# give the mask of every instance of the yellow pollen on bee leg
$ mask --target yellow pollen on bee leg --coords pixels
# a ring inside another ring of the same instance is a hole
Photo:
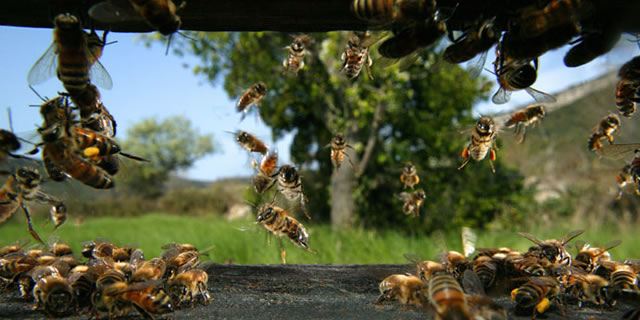
[[[94,158],[98,156],[100,152],[100,150],[96,147],[87,147],[89,148],[85,148],[83,152],[85,157],[92,158]]]
[[[543,298],[541,302],[536,305],[536,309],[538,313],[543,313],[550,307],[550,303],[549,299],[545,297],[546,298]]]
[[[510,296],[511,294],[511,299],[515,301],[515,298],[518,291],[518,288],[512,290]]]

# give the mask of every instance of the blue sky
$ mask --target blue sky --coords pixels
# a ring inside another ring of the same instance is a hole
[[[118,138],[126,138],[126,130],[140,120],[150,117],[161,119],[175,115],[181,115],[191,120],[200,133],[214,135],[217,152],[198,161],[194,167],[181,174],[193,179],[208,180],[252,174],[248,154],[236,145],[232,135],[225,132],[241,129],[254,133],[272,146],[270,129],[251,115],[240,123],[240,115],[235,112],[235,101],[230,100],[219,84],[215,88],[202,77],[194,75],[190,68],[182,67],[186,63],[192,66],[199,62],[196,58],[188,56],[182,58],[171,55],[165,56],[163,46],[158,45],[148,48],[135,40],[139,35],[128,33],[109,33],[108,41],[118,40],[117,44],[107,46],[100,61],[109,73],[114,83],[113,90],[101,90],[102,100],[118,122]],[[38,109],[27,106],[41,103],[39,99],[27,86],[26,76],[31,67],[52,42],[52,29],[6,27],[0,25],[0,42],[5,44],[0,52],[0,59],[3,63],[0,78],[0,91],[2,99],[0,105],[0,127],[7,128],[8,122],[5,108],[11,106],[14,130],[18,133],[33,131],[41,121]],[[562,48],[541,57],[538,81],[534,84],[533,88],[550,93],[556,92],[574,84],[596,77],[603,72],[618,67],[636,54],[638,49],[635,45],[625,41],[623,48],[612,54],[599,58],[585,66],[571,69],[564,67],[562,59],[567,48]],[[489,102],[480,103],[476,107],[476,112],[484,114],[508,110],[534,101],[523,91],[514,93],[510,103],[497,106]],[[41,95],[51,97],[63,90],[62,85],[55,77],[35,87]],[[277,142],[276,146],[280,152],[281,163],[290,162],[288,147],[292,139],[290,135]],[[489,67],[495,57],[490,53],[485,67]],[[486,76],[493,79],[492,75],[485,72]],[[374,61],[373,72],[376,72]]]

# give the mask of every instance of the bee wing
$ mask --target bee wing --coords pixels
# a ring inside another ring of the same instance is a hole
[[[568,242],[585,232],[585,230],[575,230],[570,232],[563,238],[562,242],[563,246]]]
[[[92,82],[101,87],[105,89],[110,89],[114,86],[111,78],[109,74],[101,63],[97,59],[91,67],[89,71],[89,76]]]
[[[481,73],[486,62],[486,61],[488,54],[488,50],[487,50],[478,55],[476,59],[468,63],[469,69],[469,77],[473,79],[477,78]]]
[[[164,279],[159,279],[155,280],[151,280],[142,282],[137,282],[126,285],[128,286],[119,291],[112,293],[115,295],[127,292],[143,290],[149,288],[157,287],[161,286],[164,281]]]
[[[538,238],[533,235],[528,233],[518,232],[519,235],[533,242],[538,245],[542,245],[543,243],[544,242],[538,239]]]
[[[622,243],[622,241],[620,240],[613,240],[607,243],[607,244],[603,246],[603,250],[606,251],[607,251],[616,247]]]
[[[537,102],[546,103],[553,103],[557,101],[555,97],[547,93],[538,90],[531,87],[527,87],[526,89],[525,87],[525,91],[533,97]]]
[[[406,253],[402,255],[407,259],[407,260],[416,264],[420,263],[423,261],[421,257],[415,254],[412,254]]]
[[[475,245],[477,240],[477,236],[474,231],[470,228],[466,227],[462,227],[461,237],[462,237],[463,252],[464,256],[468,258],[469,256],[475,252]]]
[[[502,87],[500,87],[497,92],[493,95],[492,100],[493,104],[503,104],[507,103],[510,99],[511,95],[511,91],[510,90],[506,90]]]
[[[105,23],[119,23],[129,21],[140,21],[145,19],[141,15],[137,13],[131,4],[128,0],[108,0],[106,1],[100,2],[90,8],[89,13],[90,17],[98,21]]]
[[[56,74],[57,64],[57,51],[56,53],[57,46],[55,42],[53,42],[38,60],[34,64],[29,71],[27,76],[27,80],[29,85],[36,85],[44,82],[52,77]]]
[[[599,149],[595,150],[603,157],[614,159],[619,159],[627,155],[637,149],[640,149],[640,144],[607,144],[609,145],[604,145]]]
[[[577,240],[575,243],[576,249],[577,249],[579,253],[579,251],[585,249],[586,246],[589,246],[585,241],[581,240]]]
[[[476,273],[469,269],[468,269],[463,273],[462,286],[464,290],[468,295],[479,296],[485,296],[486,294],[484,287],[480,279]]]
[[[137,268],[143,261],[144,263],[144,254],[142,250],[141,249],[138,249],[134,250],[130,257],[129,261],[131,265],[135,268]]]
[[[407,192],[401,192],[403,193],[395,194],[395,196],[396,198],[403,201],[407,201],[411,198],[411,194]]]

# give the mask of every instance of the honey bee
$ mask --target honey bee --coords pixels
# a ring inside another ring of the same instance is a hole
[[[272,176],[274,173],[277,166],[278,155],[277,151],[268,150],[266,154],[262,158],[259,166],[255,160],[251,162],[253,167],[258,170],[258,173],[254,176],[252,180],[255,191],[259,194],[261,194],[273,186],[274,180]]]
[[[35,298],[36,302],[34,309],[43,309],[44,312],[50,316],[56,317],[60,317],[68,315],[72,312],[75,306],[75,301],[72,289],[65,279],[57,276],[48,276],[39,280],[35,285],[33,289],[33,294]]]
[[[477,255],[473,260],[471,265],[472,267],[472,271],[476,274],[485,290],[489,288],[494,284],[496,277],[497,268],[498,268],[496,261],[490,256],[482,255]]]
[[[343,163],[345,156],[349,162],[349,163],[354,170],[356,170],[356,166],[352,161],[350,157],[346,152],[346,148],[350,148],[354,150],[352,146],[347,143],[344,137],[344,134],[340,133],[336,133],[333,137],[330,144],[331,150],[331,157],[332,163],[336,169],[339,170],[342,162]]]
[[[399,59],[410,55],[419,49],[431,46],[446,34],[446,24],[442,21],[434,17],[424,21],[420,21],[407,27],[402,29],[392,37],[386,40],[377,48],[381,56],[392,59]]]
[[[294,201],[299,198],[300,198],[301,207],[307,219],[312,219],[306,210],[305,205],[308,201],[307,196],[305,195],[301,177],[295,167],[291,165],[282,165],[273,176],[276,176],[278,193],[275,193],[272,202],[274,202],[277,195],[279,193],[283,195],[288,201]]]
[[[242,112],[243,114],[241,118],[241,122],[245,118],[251,106],[255,104],[257,107],[260,100],[266,95],[267,89],[266,85],[262,82],[258,82],[242,94],[236,105],[237,112]]]
[[[405,254],[404,257],[408,260],[416,264],[416,273],[421,280],[426,282],[430,280],[433,275],[438,272],[445,272],[445,266],[441,263],[435,262],[433,261],[423,260],[418,257],[414,255],[409,254]]]
[[[596,305],[602,306],[603,305],[608,305],[612,303],[611,298],[603,289],[609,287],[609,281],[595,274],[583,274],[574,272],[572,273],[563,275],[558,277],[558,281],[564,289],[565,294],[569,294],[577,298],[579,302],[579,308],[581,308],[585,302],[590,302]]]
[[[542,8],[538,8],[535,6],[530,6],[523,9],[518,17],[510,21],[509,29],[520,37],[525,38],[533,38],[552,31],[556,27],[565,24],[574,23],[586,14],[589,9],[587,1],[579,0],[562,0],[558,1],[549,1],[547,5]]]
[[[172,298],[173,301],[177,301],[177,305],[185,303],[190,303],[192,307],[198,300],[205,305],[213,300],[210,295],[207,288],[208,279],[208,275],[205,271],[198,269],[187,270],[189,271],[180,272],[168,280],[168,292]]]
[[[263,155],[266,155],[268,151],[267,145],[262,141],[253,135],[245,131],[239,130],[236,134],[236,140],[242,147],[246,149],[250,152],[257,152]]]
[[[82,308],[91,304],[90,297],[95,288],[95,284],[98,276],[96,272],[86,265],[78,265],[71,270],[67,278],[67,280],[75,298],[78,306]]]
[[[532,256],[539,258],[545,258],[550,262],[565,265],[570,265],[572,261],[572,257],[565,247],[568,242],[582,234],[585,230],[576,230],[571,232],[570,232],[560,240],[551,239],[542,241],[530,234],[519,232],[519,235],[535,243],[537,245],[529,249],[529,250],[525,255],[525,257]]]
[[[601,119],[601,120],[598,124],[593,130],[592,134],[588,142],[588,148],[592,151],[596,151],[602,148],[602,145],[600,141],[604,138],[608,140],[610,144],[613,144],[613,135],[619,127],[621,123],[619,117],[616,115],[611,113]]]
[[[492,172],[495,173],[493,162],[496,158],[496,153],[493,147],[497,132],[492,118],[486,117],[481,117],[472,130],[470,144],[462,150],[462,156],[464,161],[458,168],[458,170],[462,169],[470,160],[472,158],[476,161],[482,161],[489,153],[489,158]]]
[[[167,267],[167,261],[162,258],[154,258],[148,261],[143,261],[138,264],[136,268],[131,277],[130,282],[141,282],[162,279],[165,274]]]
[[[600,32],[589,33],[582,36],[579,43],[572,47],[567,53],[564,58],[564,64],[568,67],[575,67],[583,65],[608,52],[613,48],[620,38],[620,32],[613,30],[610,28],[606,28],[603,30],[599,30]]]
[[[436,314],[435,319],[443,320],[454,319],[471,319],[470,311],[467,304],[467,300],[463,290],[457,280],[452,276],[446,273],[438,273],[433,276],[429,282],[428,287],[428,296],[431,303],[435,309]]]
[[[631,174],[631,165],[627,164],[621,169],[620,173],[616,176],[616,180],[618,185],[618,191],[616,196],[616,200],[621,200],[624,190],[627,185],[635,185],[634,180]],[[635,188],[636,194],[640,196],[640,190],[636,189]]]
[[[90,241],[83,244],[82,255],[87,258],[94,258],[99,259],[109,257],[116,261],[127,261],[131,259],[133,254],[136,250],[130,247],[122,247],[103,239],[99,239],[95,241]]]
[[[89,34],[82,30],[80,21],[77,17],[67,13],[57,15],[54,20],[55,27],[54,32],[54,42],[36,62],[28,73],[28,84],[33,85],[39,84],[54,76],[53,71],[55,70],[65,89],[71,96],[82,93],[88,88],[90,81],[106,89],[112,88],[112,81],[109,75],[93,54],[88,45]],[[57,68],[51,67],[57,64]]]
[[[379,285],[380,294],[375,303],[379,304],[385,301],[395,299],[400,300],[403,305],[403,310],[406,310],[408,304],[412,304],[418,306],[423,306],[426,301],[424,296],[425,284],[421,279],[415,276],[407,274],[392,274],[381,281]]]
[[[530,86],[537,80],[538,59],[533,59],[533,65],[527,60],[515,60],[506,56],[501,49],[501,45],[496,46],[496,59],[494,62],[494,72],[497,78],[498,83],[500,87],[496,93],[492,96],[492,102],[496,104],[503,104],[508,102],[512,93],[510,92],[524,89],[529,94],[538,102],[547,103],[551,103],[556,101],[554,97],[548,94],[535,89]]]
[[[31,215],[26,205],[33,201],[52,205],[56,205],[61,202],[50,195],[40,191],[40,187],[41,177],[39,172],[36,168],[24,167],[17,170],[15,173],[11,174],[0,191],[0,224],[8,219],[21,207],[24,212],[27,219],[28,230],[34,239],[42,243],[44,243],[37,233],[33,228],[31,221]]]
[[[576,241],[576,248],[579,250],[574,260],[584,263],[586,267],[585,270],[590,273],[594,271],[598,268],[601,261],[611,261],[611,256],[608,251],[620,245],[622,241],[618,240],[612,240],[606,244],[601,248],[596,247],[592,247],[584,241]]]
[[[108,111],[103,103],[100,99],[100,94],[96,86],[92,84],[89,84],[86,90],[71,96],[70,97],[74,104],[79,110],[80,115],[83,127],[108,136],[111,137],[115,136],[117,124],[114,118]]]
[[[600,265],[610,271],[609,278],[611,286],[617,289],[632,290],[639,290],[638,284],[638,279],[637,275],[640,270],[632,265],[628,264],[621,263],[613,261],[600,261]]]
[[[640,56],[633,58],[622,66],[618,73],[619,80],[616,87],[616,104],[619,111],[624,117],[631,117],[635,111],[636,107],[636,103],[640,101],[640,94],[638,91],[640,88]]]
[[[529,276],[543,276],[548,275],[547,268],[546,268],[550,263],[548,259],[544,258],[540,258],[533,256],[526,256],[518,259],[512,260],[511,264],[516,272],[520,275]]]
[[[370,49],[369,44],[371,37],[371,33],[368,31],[362,32],[354,31],[347,42],[345,49],[341,56],[342,64],[340,71],[345,73],[346,76],[352,79],[357,77],[361,71],[363,66],[367,69],[367,73],[370,79],[374,79],[373,78],[370,68],[373,62],[369,52]]]
[[[72,255],[73,253],[72,249],[70,245],[64,242],[57,237],[56,237],[51,236],[48,240],[48,246],[49,250],[54,256],[59,257],[68,255]]]
[[[25,238],[26,239],[21,239],[16,241],[1,248],[0,249],[0,258],[3,257],[8,254],[18,252],[23,252],[25,247],[30,241],[29,239]]]
[[[283,60],[282,64],[285,69],[285,73],[291,72],[297,76],[298,72],[305,66],[304,57],[309,53],[306,48],[311,44],[312,38],[308,35],[304,34],[300,34],[294,38],[293,42],[288,46],[286,48],[288,52],[288,57]]]
[[[486,61],[488,50],[500,40],[501,33],[493,24],[491,21],[484,21],[475,25],[461,37],[457,39],[451,39],[454,43],[448,46],[445,51],[443,57],[448,62],[456,64],[470,60],[480,53],[479,59],[472,65],[470,72],[470,78],[476,78],[480,73]]]
[[[527,61],[535,59],[541,56],[548,51],[561,47],[569,42],[573,38],[581,33],[580,25],[576,22],[572,22],[553,27],[550,31],[544,33],[533,38],[521,37],[510,31],[505,33],[500,44],[501,48],[505,55],[515,60],[523,60]]]
[[[457,278],[459,278],[467,269],[471,268],[471,264],[468,259],[475,250],[475,243],[477,239],[477,235],[468,227],[462,227],[461,237],[463,248],[463,253],[455,251],[447,251],[440,256],[442,262],[445,267],[447,272]],[[443,240],[443,246],[445,245]]]
[[[92,303],[95,308],[94,312],[98,314],[104,313],[108,313],[109,318],[120,317],[126,317],[129,312],[134,310],[141,314],[145,319],[153,319],[152,314],[165,314],[173,311],[173,307],[171,303],[171,299],[161,287],[162,279],[155,281],[149,281],[130,284],[122,281],[112,283],[99,290],[95,291],[92,296]]]
[[[530,125],[534,125],[543,119],[546,114],[544,105],[531,105],[522,110],[512,114],[505,124],[505,128],[510,128],[515,126],[516,133],[522,132],[518,143],[523,143],[525,138],[526,128]]]
[[[436,8],[436,2],[432,0],[423,1],[421,0],[353,0],[351,4],[351,11],[358,19],[376,24],[401,23],[406,23],[409,21],[425,19],[435,14]]]
[[[516,301],[516,309],[525,309],[534,308],[533,315],[534,319],[537,313],[543,314],[550,306],[552,300],[558,299],[558,295],[560,292],[560,287],[555,278],[546,276],[542,277],[533,277],[523,285],[513,290],[511,294],[512,300]]]
[[[150,26],[165,36],[170,35],[178,31],[182,24],[181,18],[175,13],[186,5],[186,2],[182,2],[178,7],[172,0],[112,0],[98,3],[89,9],[89,15],[94,19],[104,23],[120,23],[130,21],[143,20]]]
[[[53,220],[54,226],[54,230],[55,230],[61,226],[66,221],[67,217],[67,209],[66,205],[62,202],[59,203],[51,206],[50,213],[50,218],[52,222]]]
[[[11,280],[15,279],[19,275],[24,274],[28,272],[32,269],[38,264],[37,260],[33,256],[27,255],[23,252],[12,252],[0,258],[0,277]]]
[[[411,214],[415,217],[419,217],[420,209],[426,197],[425,190],[419,189],[411,193],[403,192],[397,195],[400,200],[404,201],[403,208],[402,208],[405,215]]]
[[[178,248],[168,250],[163,253],[162,258],[166,261],[166,265],[165,278],[170,278],[181,270],[189,270],[197,266],[200,262],[200,255],[197,250],[192,250],[181,252]]]
[[[277,237],[286,237],[294,244],[308,251],[313,252],[308,245],[309,238],[307,230],[302,224],[292,217],[288,215],[287,211],[271,204],[265,204],[258,209],[257,222],[263,226]],[[281,252],[283,263],[286,263],[286,253],[283,248]]]
[[[12,153],[20,149],[21,145],[19,141],[17,136],[13,134],[13,132],[2,129],[0,129],[0,162],[2,162],[9,157],[13,157],[17,158],[20,157]]]
[[[402,173],[400,177],[400,180],[403,184],[403,189],[410,187],[412,190],[415,185],[419,183],[420,179],[417,173],[417,169],[416,168],[413,164],[412,162],[406,162],[402,170]]]

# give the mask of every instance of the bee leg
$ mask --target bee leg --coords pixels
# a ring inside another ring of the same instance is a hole
[[[621,199],[623,194],[623,190],[620,188],[618,188],[618,192],[616,198],[616,200],[620,200]],[[636,193],[638,193],[638,190],[636,190]]]
[[[367,73],[371,80],[375,79],[374,78],[370,69],[370,67],[372,64],[373,63],[371,57],[367,55],[367,59],[368,58],[366,65],[365,63],[365,67],[367,71]]]
[[[286,264],[286,251],[283,247],[281,250],[281,257],[283,264]]]
[[[463,163],[458,167],[458,170],[462,169],[470,160],[469,153],[469,147],[465,147],[462,152],[462,156],[464,159]],[[406,187],[406,184],[405,185]]]
[[[28,229],[33,238],[39,242],[43,244],[44,244],[43,240],[42,240],[33,228],[31,220],[30,214],[26,206],[22,203],[20,203],[21,206],[25,214],[27,219]]]
[[[357,165],[355,165],[349,155],[345,152],[345,155],[354,171],[357,171]]]
[[[613,136],[609,135],[606,136],[609,143],[612,144],[613,144]]]
[[[522,134],[521,132],[520,138],[518,142],[518,144],[522,144],[524,142],[526,134],[526,127],[523,127],[522,130]]]

